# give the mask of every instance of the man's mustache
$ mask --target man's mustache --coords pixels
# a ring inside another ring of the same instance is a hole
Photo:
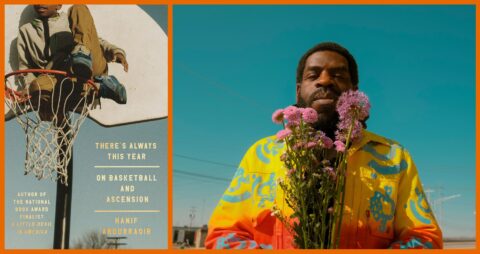
[[[316,100],[319,99],[332,99],[336,100],[340,95],[341,93],[342,92],[338,91],[332,87],[320,87],[312,93],[308,98],[308,102],[311,103]]]

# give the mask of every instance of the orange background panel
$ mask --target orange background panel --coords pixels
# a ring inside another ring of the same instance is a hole
[[[168,169],[169,197],[168,204],[169,210],[168,247],[172,247],[171,238],[172,240],[172,173],[173,163],[172,159],[173,151],[173,135],[174,130],[173,121],[173,81],[172,77],[173,51],[174,33],[172,5],[179,4],[288,4],[472,4],[476,5],[476,36],[477,40],[476,53],[477,72],[476,79],[477,87],[480,82],[478,74],[480,69],[478,61],[480,55],[479,51],[478,40],[479,22],[478,17],[480,13],[477,1],[467,0],[452,1],[444,0],[423,0],[419,1],[405,0],[388,1],[374,0],[363,1],[335,0],[322,1],[302,0],[298,1],[280,0],[245,0],[241,1],[203,0],[180,0],[158,1],[149,0],[137,1],[104,1],[89,2],[76,0],[70,1],[62,4],[84,3],[89,4],[150,4],[169,5],[168,15],[169,65],[169,105],[168,130],[169,134],[168,141]],[[235,250],[176,250],[171,249],[167,250],[68,250],[67,253],[113,253],[117,252],[124,253],[193,253],[264,253],[269,251],[261,250],[251,250],[247,251]],[[5,190],[1,187],[0,196],[1,203],[0,212],[1,217],[0,224],[0,234],[1,238],[0,247],[0,253],[65,253],[65,251],[55,250],[4,250],[4,228]],[[370,254],[377,253],[384,253],[387,251],[381,250],[328,250],[324,251],[314,250],[302,250],[294,251],[288,250],[277,251],[283,253],[366,253]],[[477,215],[476,225],[477,233],[477,250],[446,250],[428,251],[428,253],[480,253],[480,236],[477,232],[480,227],[480,222]],[[0,5],[0,13],[4,14],[4,4],[34,4],[32,1],[18,1],[8,0]],[[476,126],[479,127],[479,120],[478,115],[480,111],[479,102],[480,91],[476,89]],[[5,140],[4,135],[0,135],[0,149],[3,156],[5,153]],[[478,161],[479,153],[478,146],[480,138],[477,134],[476,141],[476,145],[477,169],[480,165]],[[4,48],[4,38],[0,43],[0,55],[3,60],[5,55]],[[0,33],[4,35],[4,19],[2,18],[0,22]],[[0,132],[5,133],[3,117],[0,121]],[[387,253],[405,253],[405,250],[388,250]],[[4,74],[4,62],[0,60],[0,72]],[[2,170],[0,174],[0,179],[3,183],[5,179],[5,172]],[[46,4],[57,4],[59,1],[41,1]],[[1,155],[1,163],[5,166],[5,158]],[[480,179],[480,175],[477,173],[476,179],[478,184]],[[478,193],[475,201],[479,204],[480,200]],[[4,111],[4,103],[0,102],[0,106]],[[478,185],[475,192],[480,193],[480,189]],[[4,91],[2,91],[2,98],[4,98]]]

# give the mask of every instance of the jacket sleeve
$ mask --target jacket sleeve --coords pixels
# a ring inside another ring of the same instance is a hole
[[[255,186],[261,185],[261,180],[267,179],[251,172],[251,167],[254,167],[256,158],[254,149],[250,148],[240,164],[229,186],[221,198],[211,217],[209,224],[209,230],[206,238],[205,245],[207,249],[269,249],[273,246],[266,240],[260,243],[258,239],[263,239],[261,230],[258,228],[270,228],[273,230],[274,217],[272,217],[270,209],[265,208],[259,209],[256,204],[256,191]],[[269,233],[264,234],[269,236]]]
[[[407,151],[404,151],[403,162],[407,167],[399,182],[399,189],[397,207],[396,207],[394,224],[395,228],[395,241],[391,244],[390,248],[401,249],[422,249],[443,248],[442,233],[427,200],[415,165]]]
[[[258,244],[254,241],[253,228],[249,214],[251,211],[251,193],[248,188],[250,178],[244,167],[248,164],[248,154],[243,159],[232,180],[229,186],[221,198],[211,217],[209,224],[209,231],[205,243],[206,249],[248,249],[257,248]]]
[[[19,70],[23,70],[35,68],[32,66],[30,66],[29,61],[30,63],[32,57],[27,49],[29,41],[27,32],[20,28],[19,33],[17,39],[17,46],[18,56]],[[28,73],[24,76],[19,76],[21,79],[20,84],[26,85],[33,81],[36,77],[33,73]],[[23,88],[25,87],[20,87]]]
[[[122,49],[115,45],[101,38],[99,38],[100,45],[107,62],[112,62],[116,61],[116,56],[115,56],[117,53],[122,54],[126,59],[126,52]]]

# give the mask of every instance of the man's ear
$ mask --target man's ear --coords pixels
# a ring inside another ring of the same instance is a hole
[[[296,102],[298,103],[300,96],[300,89],[301,83],[297,83],[296,86]]]

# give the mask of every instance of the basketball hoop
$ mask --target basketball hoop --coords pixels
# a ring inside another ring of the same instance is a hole
[[[90,110],[97,95],[97,89],[92,81],[78,82],[76,78],[68,76],[66,72],[54,70],[43,70],[31,69],[12,72],[5,76],[5,103],[15,115],[17,121],[23,129],[26,135],[26,145],[25,174],[33,173],[38,179],[50,178],[59,181],[66,186],[68,177],[67,166],[71,158],[73,144],[80,128]]]

